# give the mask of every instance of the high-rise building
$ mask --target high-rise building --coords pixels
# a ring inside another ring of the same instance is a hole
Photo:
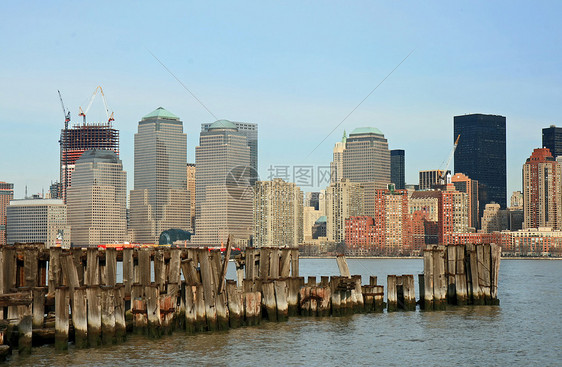
[[[454,117],[454,132],[453,141],[460,137],[454,156],[454,171],[462,173],[479,182],[479,208],[481,217],[485,204],[492,202],[500,203],[501,209],[506,208],[507,193],[506,184],[506,117],[495,115],[471,114]]]
[[[509,214],[508,210],[501,209],[499,204],[495,203],[486,204],[483,214],[482,221],[482,233],[490,233],[504,230],[509,229]]]
[[[364,200],[364,188],[360,183],[352,182],[345,178],[340,181],[329,186],[326,190],[326,205],[327,227],[327,236],[329,241],[333,241],[337,243],[342,243],[345,238],[345,220],[349,217],[363,215],[364,208],[363,204]]]
[[[112,150],[119,156],[119,131],[112,127],[111,118],[108,122],[100,123],[88,123],[76,124],[70,128],[61,130],[60,143],[60,180],[62,193],[60,194],[66,203],[66,193],[72,182],[72,172],[74,171],[76,162],[85,151],[93,149],[100,150]]]
[[[61,199],[26,199],[22,200],[12,200],[7,208],[7,244],[24,243],[44,243],[46,247],[61,246],[65,248],[69,248],[71,243],[71,232],[69,224],[67,222],[67,207]]]
[[[71,227],[73,244],[81,246],[96,246],[102,244],[124,242],[127,238],[126,199],[126,173],[123,169],[122,163],[114,151],[107,150],[88,150],[77,160],[73,174],[73,185],[67,190],[68,222]]]
[[[322,216],[322,211],[318,210],[311,206],[303,206],[303,236],[304,240],[309,240],[313,238],[313,227],[316,221]]]
[[[13,198],[13,183],[0,182],[0,246],[5,245],[6,243],[6,209],[10,202]]]
[[[253,192],[250,180],[253,174],[250,169],[250,148],[245,134],[240,132],[235,124],[226,120],[218,120],[209,126],[207,131],[200,132],[200,144],[196,148],[196,224],[194,241],[198,244],[215,246],[226,242],[228,235],[232,235],[238,247],[246,246],[253,231]]]
[[[341,141],[335,143],[333,151],[333,160],[330,166],[331,169],[330,182],[333,183],[337,182],[343,178],[343,153],[345,148],[347,137],[345,129]]]
[[[307,192],[305,195],[305,206],[309,206],[314,208],[316,210],[320,210],[320,200],[321,192]]]
[[[523,209],[523,193],[520,191],[514,191],[512,194],[510,201],[510,207],[514,209]]]
[[[282,246],[297,247],[303,240],[303,194],[300,188],[294,183],[286,182],[279,178],[276,178],[271,181],[257,181],[254,187],[253,214],[254,240],[253,245],[257,247],[276,246]]]
[[[138,131],[135,135],[134,164],[134,189],[130,194],[130,224],[134,241],[144,243],[157,243],[161,232],[170,229],[188,230],[191,228],[190,199],[187,189],[187,177],[186,173],[187,159],[187,137],[183,130],[183,123],[177,116],[160,107],[142,118],[138,125]]]
[[[426,190],[438,188],[443,188],[443,185],[446,184],[446,180],[443,180],[443,177],[448,178],[451,172],[447,171],[444,175],[444,171],[440,170],[425,170],[423,171],[419,171],[419,181],[418,190]]]
[[[354,129],[346,140],[343,155],[343,177],[352,182],[361,183],[375,182],[377,188],[385,189],[387,185],[391,182],[390,171],[390,152],[388,148],[388,143],[381,131],[375,128],[366,127]]]
[[[391,160],[391,182],[395,184],[395,188],[400,190],[405,189],[405,151],[401,149],[390,150]]]
[[[195,211],[196,201],[195,196],[196,186],[195,181],[196,183],[196,168],[194,163],[187,163],[187,189],[189,193],[190,199],[190,219],[191,227],[194,228],[195,224]]]
[[[441,196],[439,206],[439,243],[448,243],[447,235],[454,233],[468,233],[468,195],[462,192],[456,191],[454,185],[448,184],[445,190],[440,191]]]
[[[557,230],[562,229],[562,217],[561,166],[553,157],[548,148],[543,148],[539,149],[535,149],[531,155],[523,166],[523,178],[524,228],[530,228],[549,227]]]
[[[411,252],[413,248],[411,224],[408,207],[408,195],[406,190],[377,190],[375,205],[375,215],[374,219],[375,231],[375,252],[381,254],[393,255]]]
[[[250,148],[250,165],[255,171],[257,174],[258,168],[258,123],[235,122],[231,122],[237,127],[239,133],[246,137],[247,141],[247,144]],[[212,124],[213,123],[202,123],[201,126],[201,132],[207,132]],[[253,174],[250,178],[251,184],[253,185],[257,179]]]
[[[554,158],[562,155],[562,128],[551,125],[550,127],[542,129],[542,148],[548,148]]]
[[[455,187],[456,190],[464,193],[468,195],[468,211],[469,219],[468,217],[469,227],[476,229],[480,228],[479,227],[478,186],[478,181],[470,179],[469,177],[461,173],[456,173],[451,179],[451,181]]]

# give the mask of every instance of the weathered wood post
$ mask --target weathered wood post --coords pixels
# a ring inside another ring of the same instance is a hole
[[[433,283],[434,287],[433,294],[434,301],[433,302],[433,309],[444,309],[446,304],[447,282],[447,278],[445,274],[445,248],[442,246],[438,246],[433,252],[433,263],[434,267],[433,274]]]
[[[269,274],[270,278],[274,280],[278,278],[279,278],[279,261],[279,250],[276,246],[270,250],[269,270]]]
[[[397,309],[397,290],[396,286],[397,282],[397,276],[395,275],[388,275],[387,280],[387,309],[389,312],[396,311]]]
[[[106,264],[105,269],[106,277],[105,275],[106,281],[106,285],[114,287],[117,282],[116,276],[117,266],[117,254],[115,248],[107,248],[105,251],[105,256]]]
[[[38,329],[43,328],[45,312],[45,297],[47,289],[46,287],[34,287],[32,291],[33,295],[33,318],[32,323],[33,327]]]
[[[18,333],[18,349],[20,354],[27,354],[31,353],[32,343],[32,302],[28,302],[30,303],[26,305],[21,305],[17,306],[19,316]]]
[[[125,314],[125,286],[122,284],[117,284],[114,289],[115,315],[115,337],[117,342],[125,341],[127,329]]]
[[[331,314],[334,316],[340,316],[341,314],[340,306],[341,304],[341,293],[339,290],[339,283],[340,277],[336,276],[331,276],[330,280],[331,300]]]
[[[255,271],[255,256],[256,250],[253,248],[246,248],[245,253],[245,278],[249,280],[253,280],[255,279],[257,275]]]
[[[471,297],[471,303],[476,305],[480,305],[484,303],[482,295],[482,291],[480,288],[480,283],[478,278],[479,274],[478,267],[478,259],[477,250],[475,245],[468,244],[466,247],[467,251],[469,266],[470,275]]]
[[[86,348],[88,345],[88,328],[87,305],[87,291],[85,285],[80,287],[74,288],[72,300],[72,322],[74,329],[75,339],[74,343],[77,348]]]
[[[87,329],[88,343],[90,347],[95,347],[101,345],[101,327],[102,323],[101,298],[101,290],[99,285],[91,285],[86,287],[86,294],[88,307],[87,308],[87,322],[88,326]]]
[[[243,319],[243,298],[239,288],[238,289],[236,281],[232,280],[226,280],[226,289],[228,301],[229,315],[229,324],[231,328],[236,328],[241,326]]]
[[[287,303],[288,287],[287,282],[285,278],[281,278],[274,281],[275,294],[275,298],[277,311],[277,321],[284,321],[288,320],[288,301]]]
[[[374,286],[374,308],[375,312],[382,312],[384,308],[384,286],[380,285],[376,285],[378,286]]]
[[[290,276],[291,253],[291,250],[288,248],[284,248],[280,249],[280,258],[279,273],[280,277],[286,278]]]
[[[355,293],[354,306],[354,311],[357,312],[362,312],[364,309],[364,300],[363,300],[361,284],[362,283],[361,276],[362,275],[353,275],[352,280],[353,278],[355,286],[353,292]]]
[[[270,258],[271,248],[266,248],[264,247],[259,249],[259,278],[263,280],[270,278],[269,269],[270,271]]]
[[[74,289],[80,286],[78,274],[74,262],[74,256],[70,253],[64,253],[61,258],[61,265],[63,274],[65,279],[66,279],[66,283],[69,287],[69,292],[71,299],[74,294]]]
[[[490,293],[491,299],[491,304],[495,305],[499,305],[498,292],[498,281],[499,271],[501,256],[501,250],[502,252],[501,246],[495,244],[491,244],[491,287]]]
[[[491,304],[491,248],[490,244],[485,244],[477,246],[478,266],[478,277],[484,303],[488,305]]]
[[[24,275],[25,273],[24,286],[27,287],[36,287],[38,284],[38,248],[26,248],[24,251]]]
[[[421,303],[422,309],[427,310],[433,310],[434,292],[434,264],[433,249],[429,248],[423,250],[424,259],[423,292],[421,292],[422,283],[420,283],[420,294],[424,293],[423,294],[423,300]]]
[[[153,264],[154,268],[154,275],[155,283],[159,288],[159,293],[164,293],[165,289],[166,277],[166,269],[164,261],[164,252],[158,249],[154,253],[154,260]]]
[[[294,277],[299,277],[299,252],[298,248],[292,248],[291,251],[291,276]]]
[[[114,287],[108,286],[101,286],[101,301],[102,305],[101,310],[101,318],[102,338],[102,342],[107,345],[115,343],[115,316]]]
[[[147,330],[148,322],[146,311],[146,300],[144,296],[144,286],[139,283],[134,283],[131,288],[131,311],[133,315],[133,332],[140,334],[145,334]]]
[[[404,297],[404,309],[410,311],[414,311],[416,307],[415,290],[414,275],[402,275],[403,299]]]
[[[287,296],[288,310],[288,315],[293,316],[297,315],[299,311],[299,292],[300,288],[304,285],[304,277],[292,277],[288,279],[288,292]]]
[[[456,278],[455,276],[457,272],[456,267],[457,262],[456,259],[456,247],[452,245],[448,245],[445,249],[446,255],[446,269],[445,273],[447,278],[447,294],[446,296],[448,304],[456,304]]]
[[[148,319],[148,335],[153,338],[161,337],[160,323],[161,319],[160,313],[159,290],[159,286],[153,282],[151,285],[145,287],[146,301],[146,307]]]
[[[196,294],[195,292],[196,300],[196,318],[195,331],[203,331],[207,330],[206,311],[206,306],[204,298],[204,293],[205,293],[203,284],[199,283],[196,286]]]
[[[195,326],[197,317],[196,310],[196,285],[192,283],[186,283],[184,296],[185,310],[185,328],[186,332],[190,333],[194,333],[196,331]]]
[[[89,285],[91,286],[100,284],[100,274],[99,265],[98,248],[87,248],[87,263],[85,275],[85,285]]]
[[[369,281],[369,285],[373,286],[377,285],[377,276],[375,276],[371,275]]]
[[[351,278],[351,276],[347,263],[346,259],[344,255],[338,255],[336,258],[337,263],[340,273],[341,277]]]
[[[307,284],[306,285],[310,287],[315,287],[317,284],[316,280],[316,276],[308,276]]]
[[[53,247],[49,249],[49,258],[48,281],[48,292],[51,296],[55,294],[55,288],[61,285],[62,271],[60,265],[60,256],[62,249],[59,247]]]
[[[243,297],[244,295],[244,306],[245,324],[250,326],[258,324],[256,320],[257,316],[255,312],[257,307],[255,305],[257,301],[255,298],[256,292],[244,292]],[[261,298],[260,303],[261,305]]]
[[[455,285],[456,291],[456,305],[466,305],[467,303],[468,297],[467,282],[465,266],[465,245],[455,245],[456,255],[455,253],[456,263]]]
[[[68,349],[69,320],[69,294],[68,287],[60,286],[55,288],[55,348],[59,350],[64,350]]]
[[[133,248],[123,248],[123,283],[125,287],[125,295],[128,296],[131,294],[131,288],[134,281],[134,274],[133,270],[134,266],[133,253]]]
[[[215,305],[215,293],[216,289],[213,283],[212,269],[209,257],[209,250],[204,249],[198,253],[199,257],[201,271],[201,275],[204,293],[203,297],[205,305],[205,311],[207,323],[207,330],[217,330],[217,311]]]
[[[277,311],[275,295],[275,289],[273,281],[267,280],[262,282],[262,290],[263,294],[262,305],[262,310],[265,310],[265,314],[269,321],[277,321]],[[261,252],[260,257],[265,253]]]
[[[148,248],[141,248],[138,252],[138,273],[140,284],[145,287],[150,285],[151,281],[150,262],[151,264],[151,250]]]

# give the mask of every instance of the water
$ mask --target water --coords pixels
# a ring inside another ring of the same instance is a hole
[[[448,366],[461,365],[474,366],[523,365],[562,366],[562,261],[530,260],[505,260],[501,262],[499,290],[500,306],[477,306],[457,307],[437,312],[403,312],[359,315],[337,318],[292,318],[286,323],[265,323],[260,326],[236,329],[223,332],[186,335],[179,331],[154,341],[141,336],[129,336],[127,342],[119,345],[94,349],[78,350],[71,346],[68,352],[56,352],[53,346],[36,347],[30,356],[12,356],[11,365],[85,365],[102,366],[111,365],[170,366],[190,364],[220,366],[277,366],[281,365],[342,366],[384,365],[389,366]],[[422,259],[347,259],[352,274],[361,274],[365,283],[370,275],[378,275],[379,284],[386,284],[386,274],[418,274],[423,268]],[[300,267],[301,275],[338,275],[335,259],[301,259]]]

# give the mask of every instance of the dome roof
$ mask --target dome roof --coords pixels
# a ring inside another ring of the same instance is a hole
[[[230,121],[222,119],[223,120],[218,120],[211,124],[208,129],[210,130],[215,129],[233,129],[237,130],[237,128],[235,124]]]
[[[81,162],[95,162],[116,163],[121,163],[117,155],[114,151],[111,150],[95,149],[85,151],[80,157],[79,160]]]
[[[383,135],[383,134],[379,129],[371,127],[361,127],[353,130],[350,134],[350,136],[352,135],[371,134]]]
[[[179,117],[168,111],[162,107],[158,107],[157,109],[146,115],[141,120],[156,119],[178,120],[179,120]]]

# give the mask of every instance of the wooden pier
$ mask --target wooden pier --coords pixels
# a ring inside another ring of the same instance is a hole
[[[79,248],[64,250],[57,248],[46,249],[38,244],[0,247],[0,360],[16,348],[20,353],[29,353],[34,345],[54,344],[56,349],[65,350],[72,342],[77,349],[123,342],[129,332],[156,338],[177,330],[193,333],[256,325],[265,321],[282,322],[293,316],[340,316],[369,312],[411,311],[416,309],[414,275],[389,275],[387,279],[387,302],[384,301],[384,286],[377,283],[377,276],[370,276],[368,284],[363,284],[360,275],[351,275],[344,257],[337,257],[340,276],[299,277],[299,252],[293,248],[248,248],[235,259],[237,280],[226,280],[230,245],[223,260],[220,250],[201,248],[174,248],[162,247],[113,249]],[[435,246],[424,251],[424,273],[419,275],[420,310],[439,310],[451,305],[498,305],[497,288],[501,248],[495,245],[460,245],[456,246]],[[117,273],[123,273],[122,282],[118,282]]]

